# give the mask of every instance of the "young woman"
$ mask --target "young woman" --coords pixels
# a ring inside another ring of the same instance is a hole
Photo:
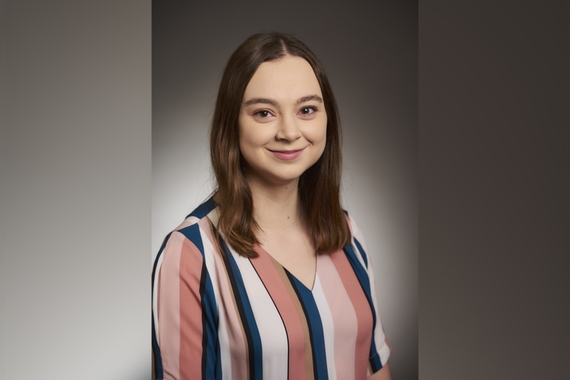
[[[390,351],[378,314],[371,263],[360,230],[341,207],[339,197],[341,170],[340,128],[336,104],[322,65],[304,44],[292,36],[278,33],[261,33],[250,37],[234,52],[226,66],[218,94],[211,132],[211,160],[218,186],[212,197],[192,212],[180,226],[166,237],[153,267],[153,341],[154,371],[156,379],[340,379],[391,379],[387,361]]]

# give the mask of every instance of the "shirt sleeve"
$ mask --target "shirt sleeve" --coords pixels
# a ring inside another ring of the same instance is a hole
[[[380,315],[380,309],[378,303],[373,266],[365,240],[361,230],[352,218],[349,218],[351,230],[353,235],[353,244],[354,248],[359,254],[362,260],[362,264],[367,271],[370,287],[370,297],[373,305],[374,313],[374,322],[369,361],[368,376],[378,371],[387,363],[391,353],[391,348],[382,325]]]
[[[204,369],[203,365],[205,352],[204,339],[204,327],[202,311],[204,283],[206,272],[202,253],[193,242],[180,232],[174,230],[165,240],[162,250],[158,254],[153,272],[153,341],[154,371],[156,380],[173,380],[200,379],[204,377]]]

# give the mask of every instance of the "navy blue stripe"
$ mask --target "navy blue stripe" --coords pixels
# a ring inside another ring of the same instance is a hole
[[[206,313],[202,312],[202,325],[203,329],[202,336],[202,354],[201,367],[202,379],[206,380],[211,377],[208,364],[210,359],[207,350],[208,352],[209,335],[207,330],[208,322],[206,317]],[[202,307],[204,299],[203,295],[205,291],[207,273],[205,264],[202,267],[200,282],[200,290],[199,290],[202,302]]]
[[[154,319],[154,312],[151,313],[152,325],[152,345],[154,365],[154,379],[160,380],[164,378],[160,347],[159,347],[156,334]],[[165,238],[154,261],[151,278],[151,310],[153,310],[152,306],[154,303],[154,289],[155,275],[158,262],[166,245],[172,234],[172,231]]]
[[[219,242],[225,254],[222,255],[224,262],[236,301],[236,303],[247,341],[248,351],[249,380],[261,380],[263,377],[263,368],[262,345],[260,335],[242,277],[239,269],[228,247],[223,239],[219,238]]]
[[[163,373],[162,360],[161,356],[160,349],[157,342],[155,329],[154,318],[152,318],[152,345],[153,367],[154,375],[153,379],[159,380],[163,379]]]
[[[202,341],[202,379],[209,380],[221,378],[220,362],[217,355],[219,351],[218,326],[219,317],[212,283],[205,263],[204,248],[199,225],[194,224],[178,231],[183,234],[191,243],[193,243],[200,252],[203,258],[200,282],[200,289],[202,316],[202,326],[203,330]]]
[[[378,371],[383,367],[380,356],[377,352],[376,354],[370,357],[369,362],[372,372],[374,372]]]
[[[350,245],[344,247],[344,251],[363,290],[370,306],[373,318],[373,332],[377,325],[377,317],[371,293],[371,286],[367,271],[365,269],[360,263],[352,246]],[[368,358],[373,358],[379,355],[376,347],[374,335],[371,340],[370,354]],[[371,360],[370,363],[374,372],[382,368],[382,364],[378,367],[379,362]]]
[[[200,293],[202,297],[202,318],[203,334],[202,347],[203,351],[202,362],[202,374],[204,380],[218,379],[222,378],[220,354],[220,350],[218,333],[219,315],[217,310],[215,298],[210,276],[208,275],[206,265],[203,265],[200,286]]]
[[[326,356],[326,352],[322,322],[319,312],[312,293],[309,289],[287,270],[285,271],[300,301],[308,325],[313,361],[314,376],[315,380],[328,380],[328,372]]]
[[[199,219],[201,219],[208,215],[217,205],[213,199],[214,198],[210,198],[207,200],[190,213],[186,218],[191,217],[189,216],[195,217]]]
[[[359,252],[365,264],[366,268],[368,268],[368,260],[363,248],[359,241],[355,238],[354,237],[354,241]]]

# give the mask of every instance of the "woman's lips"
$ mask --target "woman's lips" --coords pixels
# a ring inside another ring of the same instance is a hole
[[[301,148],[303,149],[291,150],[269,150],[274,156],[281,160],[288,161],[293,160],[299,157],[305,148]]]

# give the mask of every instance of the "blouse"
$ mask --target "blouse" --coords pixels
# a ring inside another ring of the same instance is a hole
[[[218,217],[217,204],[210,198],[190,214],[185,221],[166,237],[154,262],[152,278],[152,322],[153,372],[157,380],[216,379],[262,379],[281,380],[324,379],[363,379],[382,368],[387,362],[391,351],[379,318],[372,268],[361,232],[352,219],[348,217],[352,235],[352,243],[335,253],[317,255],[315,277],[312,289],[307,287],[259,246],[254,246],[259,257],[247,258],[239,255],[220,237],[216,243],[214,231]]]

